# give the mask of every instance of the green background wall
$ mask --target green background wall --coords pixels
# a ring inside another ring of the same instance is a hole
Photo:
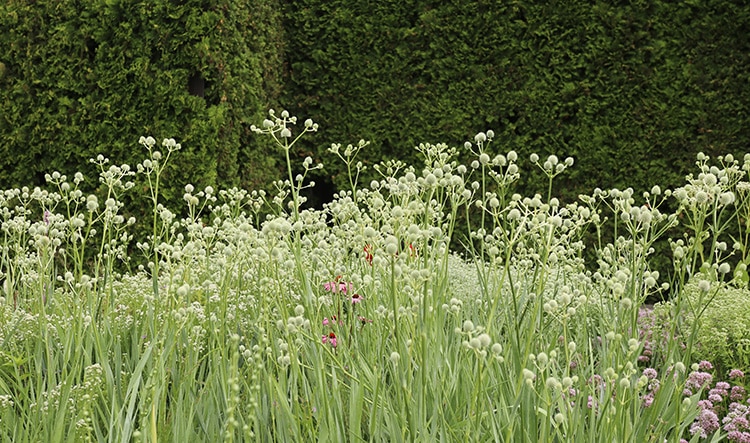
[[[273,0],[242,2],[228,0],[150,1],[114,0],[54,0],[22,1],[12,0],[0,6],[0,109],[0,187],[42,185],[44,174],[55,170],[69,174],[81,170],[96,185],[96,173],[87,160],[101,153],[110,158],[112,163],[134,165],[146,157],[146,151],[137,143],[140,136],[153,136],[159,141],[172,137],[182,144],[182,151],[175,157],[165,176],[165,195],[177,201],[186,182],[202,186],[265,185],[276,162],[249,130],[280,92],[281,41],[280,10]]]
[[[310,154],[327,164],[315,181],[343,185],[342,167],[324,150],[333,142],[354,144],[361,138],[373,140],[361,159],[368,164],[395,157],[416,163],[414,146],[422,142],[460,145],[478,131],[495,130],[495,151],[516,150],[525,160],[531,152],[576,157],[576,165],[558,185],[558,191],[569,198],[598,186],[649,188],[652,184],[677,185],[692,167],[695,152],[740,154],[750,148],[750,38],[750,10],[743,1],[595,1],[255,0],[251,1],[11,0],[0,6],[0,183],[0,187],[42,184],[44,172],[90,170],[87,159],[103,152],[117,163],[137,163],[145,154],[136,142],[141,135],[176,138],[183,146],[167,176],[168,194],[178,200],[183,184],[259,187],[278,177],[279,156],[248,129],[263,118],[266,108],[286,108],[303,119],[310,117],[321,124],[321,132],[301,143],[295,153],[300,157]],[[190,91],[190,80],[204,79],[203,98]],[[534,182],[524,182],[527,191],[536,189]]]
[[[532,152],[576,157],[577,164],[560,183],[557,191],[569,197],[601,187],[615,186],[648,189],[654,184],[678,185],[692,169],[697,151],[713,154],[740,153],[750,149],[750,50],[750,9],[744,1],[480,1],[443,1],[285,0],[286,59],[289,67],[283,99],[294,112],[308,114],[321,123],[320,148],[331,142],[351,143],[362,137],[374,141],[368,161],[391,157],[414,158],[412,147],[421,142],[444,142],[459,146],[479,131],[495,130],[497,151],[516,150],[524,159]],[[341,169],[331,164],[326,173],[341,184]]]

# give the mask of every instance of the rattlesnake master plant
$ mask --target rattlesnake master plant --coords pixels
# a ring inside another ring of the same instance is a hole
[[[381,177],[361,187],[355,157],[368,143],[335,149],[351,171],[350,185],[320,210],[305,207],[306,172],[320,166],[308,158],[295,178],[290,154],[296,141],[318,127],[310,120],[297,132],[293,115],[272,113],[256,132],[272,138],[286,154],[288,177],[275,183],[276,193],[184,185],[184,208],[166,208],[159,199],[160,172],[179,144],[165,140],[166,156],[156,152],[154,139],[141,139],[149,157],[136,168],[101,166],[103,195],[84,195],[62,173],[50,174],[52,190],[11,190],[1,193],[3,302],[0,311],[0,436],[21,441],[139,440],[178,439],[191,441],[424,440],[570,441],[582,439],[640,441],[689,438],[691,425],[701,413],[701,391],[684,392],[700,334],[685,321],[688,304],[678,296],[669,311],[671,333],[691,337],[687,348],[669,340],[659,352],[661,366],[648,371],[643,358],[647,343],[639,332],[638,311],[645,298],[674,284],[648,266],[653,242],[687,217],[687,237],[675,240],[675,281],[686,279],[697,266],[713,272],[712,287],[723,287],[732,276],[723,226],[748,208],[740,179],[725,180],[703,158],[698,167],[709,168],[694,186],[722,186],[698,198],[698,191],[654,189],[638,198],[631,189],[598,191],[566,205],[552,196],[554,178],[574,163],[549,157],[538,166],[549,180],[548,195],[521,196],[512,189],[521,171],[517,152],[495,154],[491,130],[477,136],[467,147],[477,158],[467,166],[457,162],[457,149],[442,144],[418,146],[426,161],[420,168],[389,161],[373,167]],[[129,182],[146,184],[153,207],[153,230],[146,238],[133,239],[120,197],[134,187]],[[598,245],[596,269],[587,269],[582,256],[586,229],[607,229],[604,219],[614,219],[615,242]],[[117,274],[115,263],[140,250],[149,262],[124,275]],[[682,203],[677,214],[663,213],[664,202],[676,194]],[[459,254],[448,247],[456,237],[468,247]],[[707,239],[715,239],[713,253],[697,251]],[[745,251],[741,236],[735,251]],[[740,170],[733,161],[723,169]]]

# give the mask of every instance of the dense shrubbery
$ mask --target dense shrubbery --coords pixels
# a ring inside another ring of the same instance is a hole
[[[76,169],[104,149],[126,162],[136,162],[126,141],[133,133],[180,134],[183,152],[167,173],[176,182],[190,180],[213,186],[267,185],[282,162],[248,134],[248,123],[276,99],[319,118],[327,130],[320,140],[299,145],[299,156],[321,158],[329,143],[349,143],[364,138],[373,144],[359,160],[370,166],[387,157],[414,163],[413,147],[441,133],[441,141],[457,144],[480,130],[495,129],[499,143],[526,156],[531,152],[572,156],[584,165],[560,180],[560,196],[567,202],[595,187],[632,186],[639,192],[650,188],[658,177],[663,186],[677,186],[698,150],[711,154],[744,151],[750,139],[746,123],[750,101],[748,44],[741,31],[750,25],[750,13],[739,1],[713,0],[683,4],[661,1],[645,4],[555,4],[527,1],[488,5],[482,2],[377,2],[319,0],[242,2],[208,1],[137,3],[129,0],[82,2],[64,1],[11,2],[0,7],[0,41],[7,49],[0,60],[2,163],[1,185],[42,185],[45,171]],[[329,165],[315,176],[323,184],[346,185],[346,174],[341,166]],[[318,205],[329,198],[330,189],[321,189],[316,197]],[[539,183],[519,183],[530,194],[538,190]],[[180,193],[168,187],[163,195],[175,201]],[[377,176],[371,169],[363,174],[368,180]]]
[[[695,326],[696,331],[694,348],[696,357],[713,363],[719,373],[723,374],[734,368],[750,368],[750,292],[744,282],[741,287],[731,286],[719,286],[702,290],[699,286],[701,279],[699,275],[690,281],[679,294],[688,308],[685,313],[686,327],[685,335]],[[656,306],[656,313],[670,311],[671,303]]]
[[[279,92],[280,46],[279,12],[273,0],[247,2],[194,0],[181,2],[165,1],[39,1],[7,1],[0,5],[0,44],[4,49],[0,57],[0,187],[44,185],[44,174],[51,171],[81,171],[93,178],[99,171],[87,161],[101,153],[133,165],[141,159],[137,149],[133,149],[132,134],[181,135],[182,153],[170,163],[160,195],[175,205],[183,194],[177,184],[192,181],[207,186],[262,186],[274,179],[282,163],[269,155],[248,130],[251,122],[261,117]],[[134,196],[126,209],[139,217],[148,212],[146,202]],[[88,192],[99,185],[94,182],[81,184]]]
[[[389,157],[415,162],[414,145],[444,141],[454,145],[491,127],[503,149],[518,151],[524,161],[531,152],[572,156],[582,165],[559,181],[561,197],[568,202],[596,187],[632,187],[639,193],[658,183],[670,187],[678,186],[699,150],[711,155],[746,152],[750,138],[747,122],[750,115],[750,46],[742,30],[750,27],[750,12],[741,1],[711,0],[696,2],[550,2],[385,1],[297,0],[284,2],[289,77],[285,84],[284,104],[316,117],[325,129],[324,142],[348,142],[363,138],[373,141],[370,151],[360,159],[368,165]],[[340,166],[326,165],[326,173],[341,187],[347,177]],[[320,153],[325,144],[317,140],[303,146],[312,153]],[[538,183],[520,183],[530,193],[540,190]]]

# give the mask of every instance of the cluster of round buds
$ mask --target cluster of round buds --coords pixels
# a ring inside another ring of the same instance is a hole
[[[542,163],[540,165],[540,157],[534,153],[530,155],[530,161],[541,168],[548,176],[553,177],[561,173],[566,169],[574,165],[574,160],[571,156],[566,158],[562,163],[556,155],[549,155],[547,159]]]
[[[289,126],[297,123],[297,116],[290,116],[289,112],[285,110],[281,112],[280,116],[276,115],[275,111],[272,108],[269,112],[269,118],[263,120],[261,127],[251,125],[250,130],[259,134],[272,134],[275,138],[276,134],[285,139],[288,139],[292,137],[292,132]],[[318,130],[318,124],[313,122],[310,118],[304,121],[304,125],[303,132],[314,132]]]
[[[479,326],[475,326],[471,320],[465,320],[460,328],[456,328],[455,332],[466,337],[462,342],[462,346],[467,349],[471,350],[483,358],[487,356],[489,350],[494,358],[501,363],[504,361],[503,352],[503,346],[499,343],[493,343],[490,335],[485,332],[483,327]]]

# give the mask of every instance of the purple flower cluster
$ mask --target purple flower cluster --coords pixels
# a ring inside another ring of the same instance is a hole
[[[750,409],[746,404],[742,404],[738,402],[732,402],[729,406],[728,412],[722,421],[723,425],[723,430],[727,432],[727,437],[728,441],[743,443],[750,443],[750,421],[748,421],[748,413],[750,413]]]
[[[660,382],[657,377],[658,377],[658,372],[653,368],[647,368],[643,370],[643,375],[648,379],[648,383],[646,387],[647,394],[642,397],[643,405],[645,407],[650,407],[654,401],[655,395],[658,391],[660,387]]]
[[[710,361],[703,360],[694,366],[695,371],[688,373],[682,394],[687,397],[701,392],[701,398],[698,402],[699,414],[689,428],[690,435],[709,439],[719,433],[729,442],[738,443],[750,443],[750,400],[743,380],[745,375],[742,370],[732,369],[722,377]],[[661,348],[670,338],[663,333],[657,335],[656,331],[665,331],[659,327],[660,320],[651,310],[641,309],[638,319],[640,338],[644,345],[643,351],[638,361],[655,367],[662,361]],[[652,367],[646,367],[642,373],[648,380],[642,399],[644,408],[651,406],[659,387],[658,371]],[[666,375],[674,373],[674,367],[668,367]]]
[[[708,408],[705,403],[695,421],[691,426],[689,431],[693,435],[699,433],[702,438],[706,438],[712,433],[719,429],[720,425],[718,415],[710,408]]]
[[[683,393],[686,396],[690,396],[704,388],[710,385],[713,380],[713,375],[709,373],[700,371],[692,371],[689,375],[686,381],[685,386]]]
[[[691,425],[689,430],[692,435],[700,435],[703,439],[720,430],[726,432],[727,441],[739,443],[750,443],[750,408],[746,390],[741,384],[732,385],[726,381],[718,381],[710,387],[714,376],[705,371],[713,370],[713,365],[709,362],[703,361],[698,364],[698,370],[690,373],[686,382],[685,393],[709,388],[707,392],[707,398],[699,401],[700,414]],[[738,383],[745,375],[742,371],[735,369],[729,372],[729,379]],[[722,420],[718,419],[723,415]]]

